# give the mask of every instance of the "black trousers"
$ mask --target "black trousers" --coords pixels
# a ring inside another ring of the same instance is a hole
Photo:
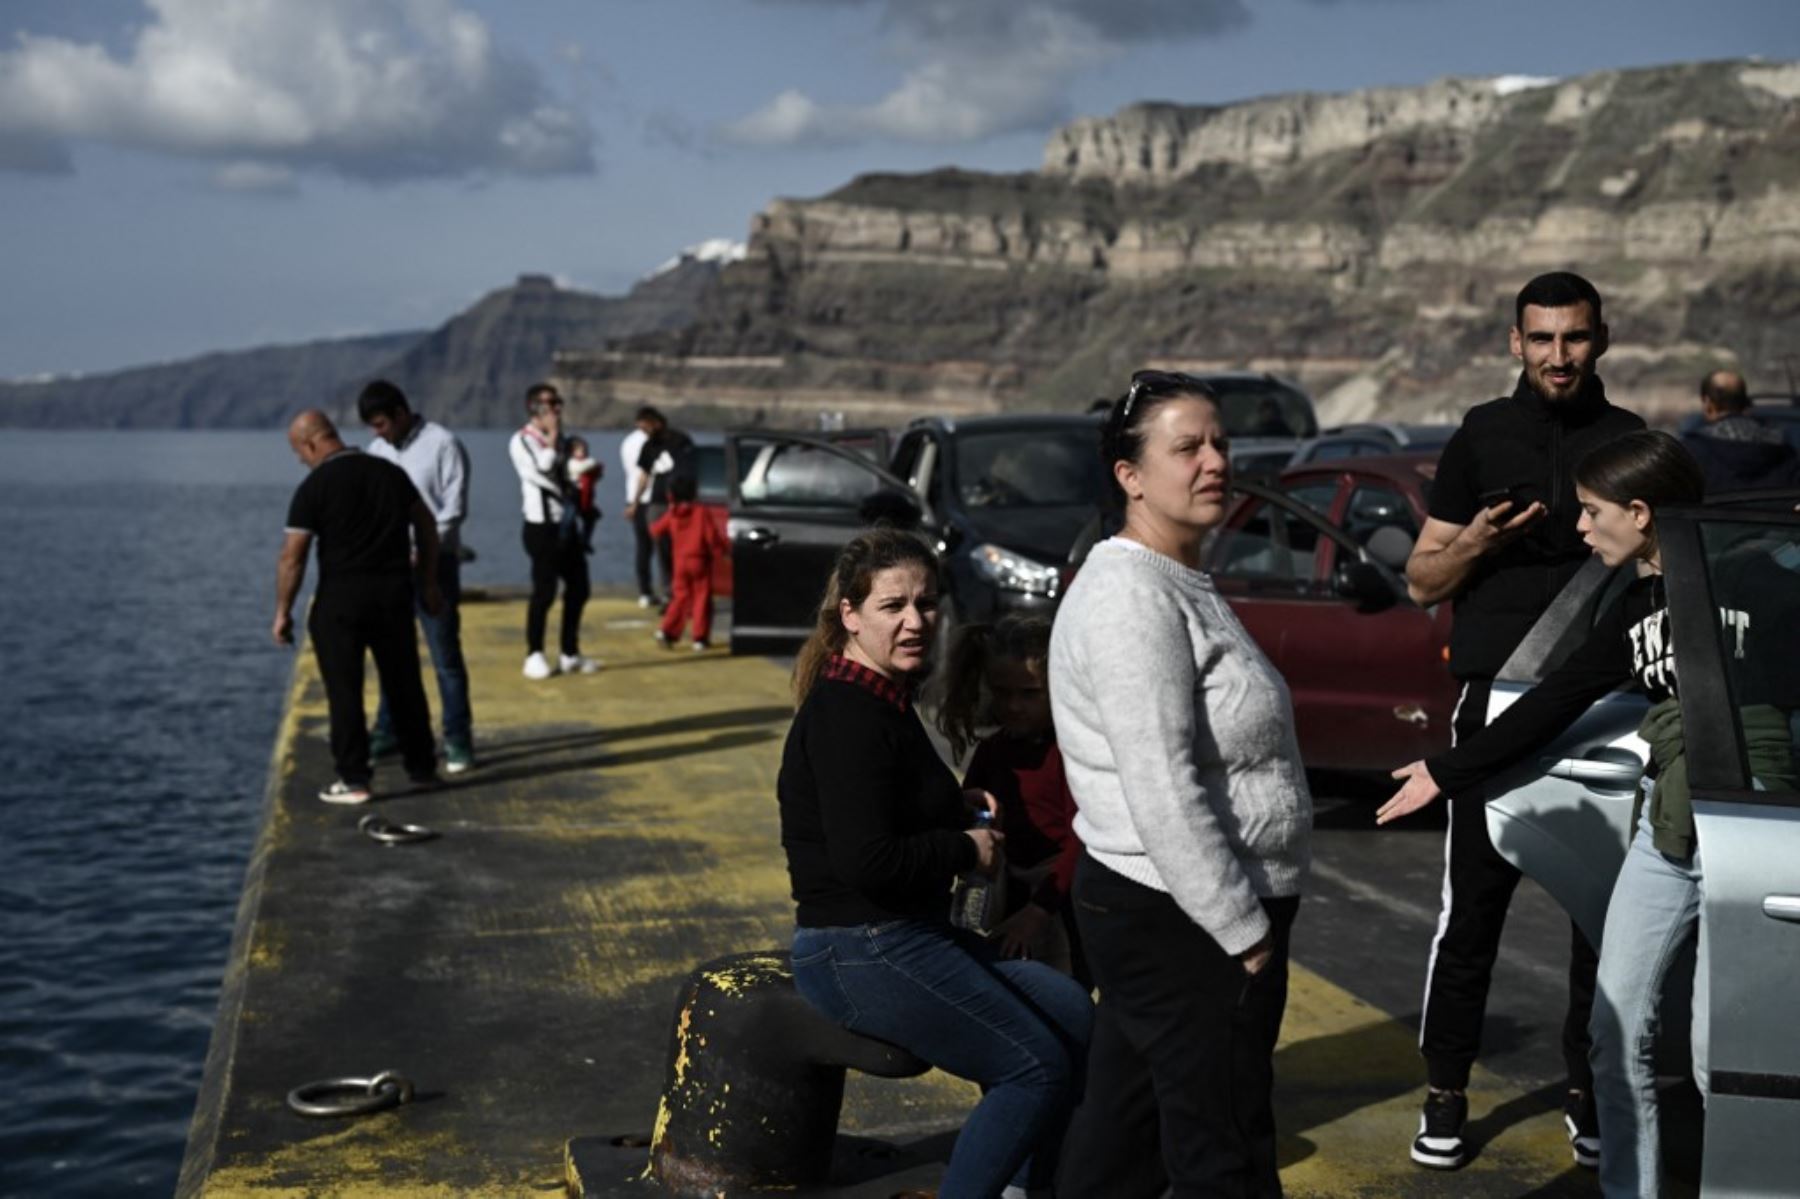
[[[399,575],[322,580],[310,610],[307,626],[328,702],[330,747],[339,778],[348,783],[366,785],[371,778],[369,738],[364,705],[365,654],[372,654],[408,775],[421,778],[435,773],[435,753],[428,702],[422,681],[416,638],[413,584],[407,576]]]
[[[1521,874],[1494,849],[1487,828],[1484,796],[1479,792],[1449,799],[1445,875],[1438,931],[1432,945],[1421,1024],[1420,1047],[1426,1060],[1430,1086],[1455,1090],[1465,1089],[1479,1051],[1490,983],[1510,902]],[[1568,1002],[1562,1033],[1562,1049],[1570,1088],[1591,1089],[1588,1023],[1594,997],[1597,953],[1572,921]],[[1485,726],[1492,683],[1480,679],[1466,682],[1453,727],[1458,742]]]
[[[1083,854],[1070,896],[1100,992],[1085,1093],[1066,1140],[1056,1194],[1101,1199],[1154,1199],[1171,1187],[1176,1198],[1280,1196],[1272,1099],[1273,1057],[1287,998],[1289,936],[1300,898],[1263,899],[1274,933],[1274,957],[1254,976],[1186,915],[1170,896],[1127,879]]]
[[[553,522],[536,523],[526,522],[523,527],[523,543],[531,564],[532,590],[528,604],[526,634],[528,653],[543,652],[548,611],[556,599],[558,584],[562,585],[561,653],[569,655],[579,654],[579,635],[582,613],[590,594],[587,558],[579,538],[562,536],[560,526]]]
[[[634,540],[634,570],[639,596],[656,595],[651,566],[654,549],[654,541],[649,532],[649,515],[646,504],[638,504],[631,519],[631,523]]]

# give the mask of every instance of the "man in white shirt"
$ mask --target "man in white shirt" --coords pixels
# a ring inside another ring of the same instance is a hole
[[[440,611],[434,616],[421,605],[416,612],[435,668],[440,693],[446,773],[459,774],[474,767],[468,674],[460,642],[460,527],[467,513],[469,462],[465,448],[450,431],[413,411],[399,386],[380,378],[365,386],[358,399],[359,418],[376,435],[367,448],[370,455],[395,463],[405,471],[435,520],[440,548],[437,558],[437,582],[443,598]],[[384,693],[370,744],[372,757],[379,758],[398,749]]]
[[[654,584],[652,566],[655,543],[649,532],[649,515],[643,506],[632,506],[644,486],[643,472],[639,465],[639,458],[650,434],[640,422],[621,441],[620,454],[626,506],[634,536],[634,570],[639,593],[639,606],[645,608],[662,606]],[[654,465],[653,473],[661,473],[669,459],[666,455]],[[664,583],[666,589],[669,581],[665,576]]]
[[[563,400],[552,385],[540,382],[529,388],[525,397],[529,420],[509,439],[508,455],[521,481],[524,545],[531,562],[532,590],[527,610],[525,676],[537,681],[558,673],[593,673],[601,664],[581,654],[579,646],[581,615],[591,591],[585,545],[578,536],[564,536],[562,517],[572,500],[569,494],[567,464],[570,443],[562,428]],[[555,601],[559,584],[563,593],[559,659],[554,666],[543,652],[548,611]]]

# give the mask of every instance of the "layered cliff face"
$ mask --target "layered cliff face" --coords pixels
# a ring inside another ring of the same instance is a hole
[[[685,400],[737,418],[804,421],[820,405],[890,420],[923,411],[1081,405],[1143,363],[1280,369],[1333,398],[1327,417],[1446,415],[1510,385],[1504,338],[1512,293],[1534,272],[1566,268],[1589,274],[1607,295],[1616,348],[1605,370],[1649,408],[1686,402],[1694,376],[1711,363],[1736,362],[1762,377],[1780,368],[1800,280],[1800,65],[1724,62],[1611,72],[1570,80],[1444,80],[1421,88],[1275,97],[1213,108],[1148,103],[1057,131],[1038,172],[1010,176],[961,172],[864,176],[820,200],[777,200],[754,219],[748,258],[724,271],[689,330],[626,342],[605,355],[559,355],[562,380],[596,409],[625,399]]]

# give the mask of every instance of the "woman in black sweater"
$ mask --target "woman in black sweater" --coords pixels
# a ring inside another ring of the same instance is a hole
[[[836,563],[815,628],[794,670],[798,711],[786,743],[778,783],[783,844],[797,908],[793,963],[797,989],[822,1013],[844,1027],[900,1046],[947,1072],[979,1083],[985,1092],[959,1136],[939,1193],[946,1199],[1049,1194],[1058,1144],[1074,1102],[1092,1019],[1090,999],[1081,985],[1039,962],[1000,959],[980,937],[954,928],[948,921],[951,885],[959,873],[997,871],[1001,835],[972,825],[973,807],[995,807],[982,791],[965,794],[931,743],[912,703],[913,688],[927,671],[937,619],[938,564],[928,548],[911,534],[877,529],[850,542]]]

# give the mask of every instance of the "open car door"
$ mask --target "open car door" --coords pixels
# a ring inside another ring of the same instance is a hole
[[[1669,587],[1670,622],[1679,669],[1679,691],[1698,846],[1704,870],[1701,922],[1709,958],[1709,1071],[1701,1193],[1707,1196],[1791,1195],[1800,1180],[1800,927],[1800,655],[1800,515],[1708,509],[1658,512],[1657,526]]]
[[[812,435],[740,430],[729,435],[726,444],[726,476],[729,481],[729,530],[733,565],[733,601],[730,642],[732,653],[789,650],[811,632],[832,565],[842,546],[876,518],[917,521],[922,507],[912,488],[885,468],[886,435],[859,431]]]

